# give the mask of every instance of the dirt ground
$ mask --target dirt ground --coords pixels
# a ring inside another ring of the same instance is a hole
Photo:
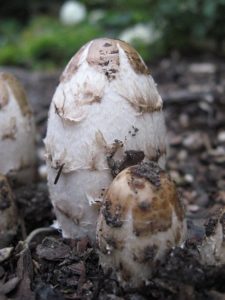
[[[169,151],[167,169],[178,187],[185,205],[188,224],[188,239],[184,247],[172,249],[168,254],[165,262],[160,264],[147,285],[139,289],[121,288],[113,274],[104,275],[98,265],[98,256],[87,239],[78,241],[62,239],[59,232],[49,228],[55,218],[48,195],[46,181],[39,176],[37,182],[27,186],[19,187],[14,189],[16,202],[19,209],[20,229],[18,234],[11,242],[12,248],[0,264],[0,300],[11,299],[31,300],[84,299],[120,300],[169,299],[225,299],[225,266],[219,264],[215,266],[209,266],[200,263],[198,247],[201,243],[205,233],[205,225],[219,208],[225,206],[225,64],[222,60],[211,58],[184,59],[174,54],[172,58],[162,60],[152,65],[150,69],[164,101],[164,109],[168,131]],[[60,73],[52,74],[31,73],[25,70],[5,68],[14,73],[24,84],[28,92],[29,99],[34,110],[38,130],[37,137],[39,174],[43,163],[43,148],[42,139],[45,135],[48,108]]]

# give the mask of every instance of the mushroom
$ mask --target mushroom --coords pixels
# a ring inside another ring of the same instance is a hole
[[[201,245],[199,245],[198,249],[200,253],[201,259],[203,264],[212,265],[216,265],[225,264],[225,208],[222,208],[215,212],[215,213],[207,222],[205,225],[205,236]]]
[[[14,196],[7,180],[5,176],[1,174],[0,175],[0,249],[8,246],[13,238],[17,232],[18,222],[18,214],[17,209],[15,203]]]
[[[67,65],[61,77],[50,107],[48,122],[47,134],[45,139],[48,183],[51,198],[59,225],[64,237],[77,238],[88,236],[94,242],[99,207],[105,192],[115,176],[126,167],[138,163],[143,160],[156,160],[163,169],[165,165],[166,143],[166,133],[162,108],[162,100],[156,88],[156,84],[151,76],[147,67],[137,52],[129,45],[122,41],[104,38],[94,40],[83,46]]]
[[[106,274],[110,269],[115,272],[118,279],[122,285],[129,285],[133,287],[138,287],[145,283],[153,274],[154,269],[157,269],[157,263],[164,260],[167,253],[172,247],[181,245],[185,238],[186,232],[186,223],[184,215],[184,209],[176,190],[175,184],[163,170],[154,162],[143,162],[143,163],[127,168],[118,174],[111,184],[105,196],[98,220],[97,231],[97,243],[99,250],[100,264]]]
[[[0,74],[0,172],[3,174],[16,179],[20,182],[31,181],[34,175],[35,153],[35,131],[34,120],[31,111],[27,102],[26,95],[24,89],[16,78],[11,74],[2,71]]]

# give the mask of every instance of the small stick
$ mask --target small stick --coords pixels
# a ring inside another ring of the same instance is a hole
[[[60,167],[58,172],[54,181],[54,184],[58,184],[57,183],[61,174],[63,168],[65,164],[62,164]]]

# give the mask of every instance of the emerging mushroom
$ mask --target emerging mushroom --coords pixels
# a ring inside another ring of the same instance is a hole
[[[0,175],[0,249],[9,246],[10,243],[13,238],[17,232],[18,222],[18,214],[16,206],[14,200],[14,196],[7,180],[5,176],[1,174]]]
[[[175,185],[165,172],[154,162],[146,162],[125,169],[113,180],[105,196],[98,220],[97,231],[97,241],[100,257],[100,264],[105,272],[111,269],[115,271],[118,278],[122,285],[128,284],[133,287],[137,287],[141,285],[151,277],[153,270],[157,268],[157,262],[163,260],[167,252],[173,247],[181,244],[184,240],[186,233],[186,222],[184,216],[184,210],[177,193]]]
[[[31,111],[27,102],[25,91],[17,79],[12,74],[1,72],[0,75],[0,172],[10,177],[11,176],[22,182],[32,180],[34,174],[35,154],[35,131],[34,120]]]
[[[159,162],[160,166],[164,169],[166,149],[164,116],[162,110],[162,100],[147,67],[137,52],[130,46],[122,41],[102,38],[90,42],[81,48],[68,64],[62,75],[52,101],[49,113],[47,135],[45,140],[47,163],[48,183],[52,202],[54,207],[58,222],[64,237],[77,238],[88,235],[94,242],[98,212],[98,203],[102,201],[105,191],[112,181],[113,177],[126,167],[137,163],[143,160],[154,160]]]
[[[205,237],[202,243],[199,247],[198,249],[200,253],[202,261],[203,264],[212,265],[216,265],[225,264],[225,208],[222,208],[216,212],[208,221],[205,225]]]

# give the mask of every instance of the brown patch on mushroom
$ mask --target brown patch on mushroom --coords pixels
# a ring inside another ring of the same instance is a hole
[[[173,245],[171,241],[169,240],[167,240],[166,243],[167,248],[170,249],[174,246]]]
[[[162,145],[156,149],[154,148],[150,148],[149,146],[148,152],[147,150],[146,156],[148,159],[149,160],[157,163],[162,156],[165,155],[166,155],[166,146],[164,145]]]
[[[112,146],[111,152],[107,157],[107,161],[108,165],[111,170],[111,173],[113,177],[115,177],[124,169],[130,166],[135,165],[139,163],[144,159],[145,155],[143,151],[133,150],[129,150],[125,151],[122,159],[120,160],[114,160],[113,156],[114,156],[117,150],[123,146],[123,142],[117,140],[115,141],[120,142],[120,145],[114,148]]]
[[[131,277],[131,273],[128,266],[125,266],[127,265],[123,262],[124,263],[120,262],[119,265],[119,271],[121,275],[123,280],[125,281],[129,281],[132,276]]]
[[[121,227],[123,224],[123,220],[124,220],[130,205],[130,203],[132,200],[132,194],[126,195],[125,188],[126,190],[126,186],[122,186],[126,184],[127,183],[123,181],[124,176],[121,180],[122,180],[122,184],[120,182],[116,181],[113,182],[107,192],[104,199],[102,213],[105,219],[107,225],[111,227]]]
[[[154,260],[159,248],[157,245],[147,245],[143,250],[139,251],[140,252],[134,255],[134,260],[140,263],[152,263]]]
[[[113,197],[111,196],[109,191],[109,193],[107,193],[105,202],[104,203],[102,213],[105,219],[107,225],[111,227],[120,228],[123,224],[122,217],[124,214],[122,206],[119,203],[119,201],[114,201],[116,200],[111,201],[110,196]]]
[[[5,130],[3,133],[2,138],[2,140],[11,139],[11,140],[15,140],[16,138],[17,128],[16,124],[16,120],[14,117],[10,119],[10,121],[9,125]]]
[[[74,222],[74,224],[79,225],[80,221],[81,220],[83,216],[83,212],[81,210],[80,214],[79,211],[75,217],[71,212],[69,208],[67,209],[61,207],[59,203],[55,204],[55,209],[57,213],[57,209],[60,212],[67,218]]]
[[[1,79],[0,77],[0,110],[5,106],[8,104],[9,98],[8,92],[6,87],[4,83]]]
[[[144,180],[141,178],[132,178],[132,181],[131,182],[134,190],[138,189],[141,190],[139,189],[144,189],[145,187],[145,180]]]
[[[123,250],[124,246],[124,240],[120,240],[117,238],[113,238],[115,237],[109,236],[108,235],[104,237],[105,240],[108,246],[109,246],[116,250],[121,250],[119,251]]]
[[[136,166],[130,168],[132,176],[142,177],[146,179],[151,183],[158,188],[159,186],[160,188],[160,174],[162,170],[160,168],[157,163],[156,163],[152,161],[148,162],[144,162]]]
[[[132,210],[133,220],[133,229],[134,233],[138,236],[145,236],[168,230],[172,224],[172,209],[170,203],[167,199],[163,200],[158,197],[155,198],[155,201],[152,201],[151,193],[149,198],[145,200],[145,209],[138,203],[134,206]]]
[[[139,208],[143,211],[145,211],[149,209],[150,209],[151,204],[150,204],[148,200],[143,200],[145,201],[142,201],[138,204]]]
[[[90,160],[89,167],[91,171],[95,171],[98,170],[97,165],[98,163],[97,154],[96,154],[92,156]]]
[[[94,86],[88,81],[86,81],[82,86],[82,87],[77,89],[75,96],[77,104],[78,105],[86,105],[100,102],[103,96],[104,91],[103,89],[99,89]]]
[[[135,96],[135,99],[130,98],[125,95],[125,93],[119,93],[119,95],[128,101],[138,112],[141,116],[144,113],[149,113],[158,112],[162,111],[163,105],[162,103],[158,104],[152,103],[152,101],[147,100],[147,102],[146,103],[146,99],[141,96],[142,97]]]
[[[179,243],[181,239],[181,235],[180,228],[177,228],[175,236],[175,243],[178,244]]]
[[[117,41],[126,54],[131,66],[136,73],[141,74],[148,75],[150,74],[149,70],[145,64],[136,50],[128,44],[124,42],[119,40],[120,41]]]
[[[78,101],[78,103],[81,105],[91,104],[95,103],[99,103],[101,101],[102,97],[102,95],[98,94],[96,94],[96,91],[86,90],[82,98],[83,99]],[[84,88],[85,90],[85,85]]]
[[[110,81],[116,78],[116,74],[118,73],[119,69],[120,62],[119,61],[119,51],[117,45],[117,40],[102,38],[103,39],[98,39],[94,40],[90,46],[87,58],[87,62],[92,66],[98,70],[99,72],[103,72],[108,79]]]
[[[60,78],[60,82],[66,82],[71,79],[71,78],[78,69],[80,65],[79,63],[81,56],[83,53],[87,45],[86,43],[83,47],[81,47],[79,51],[73,56],[68,65],[62,74]]]
[[[166,174],[166,173],[159,168],[155,163],[144,163],[130,168],[131,177],[130,184],[135,186],[135,192],[138,200],[134,205],[132,209],[133,219],[133,229],[136,235],[146,236],[146,235],[168,230],[172,225],[172,214],[174,209],[179,221],[182,221],[184,217],[184,210],[176,191],[175,185]],[[139,176],[145,180],[146,185],[144,195],[138,185],[133,184],[135,181]]]
[[[167,194],[168,199],[170,199],[170,202],[173,207],[174,207],[176,215],[179,221],[182,221],[184,217],[184,208],[181,201],[180,197],[176,190],[176,186],[174,182],[171,181],[171,180],[165,172],[164,171],[161,175],[161,181],[164,187],[165,187],[165,191]]]
[[[14,95],[19,105],[21,111],[23,115],[27,115],[29,116],[31,115],[31,111],[28,105],[26,94],[24,89],[17,79],[11,74],[2,72],[1,74],[0,72],[0,81],[2,80],[6,82]]]

